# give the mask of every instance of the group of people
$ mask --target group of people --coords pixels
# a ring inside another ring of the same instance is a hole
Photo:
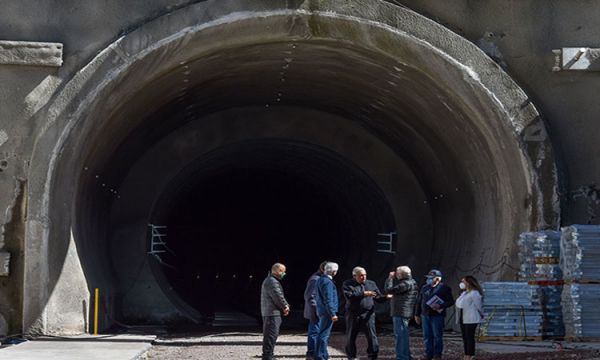
[[[450,287],[442,282],[442,273],[438,270],[432,269],[426,276],[426,284],[419,289],[417,282],[412,278],[411,269],[407,266],[400,266],[386,278],[383,294],[375,282],[367,279],[367,272],[363,267],[357,266],[352,271],[352,278],[343,282],[342,291],[345,301],[346,344],[345,351],[348,359],[357,359],[356,339],[359,332],[364,332],[367,340],[367,352],[369,359],[377,359],[379,348],[375,324],[375,303],[391,300],[390,313],[393,320],[396,358],[400,360],[411,359],[409,339],[409,323],[412,319],[422,326],[426,360],[441,359],[443,350],[443,337],[446,309],[455,305],[463,339],[465,360],[469,360],[475,355],[475,330],[483,318],[482,302],[483,292],[477,280],[471,276],[465,276],[459,284],[461,294],[455,301]],[[333,325],[338,319],[338,293],[333,277],[337,274],[339,267],[335,262],[326,261],[320,264],[319,270],[309,277],[304,294],[304,316],[309,322],[308,326],[306,359],[317,360],[329,359],[328,342]],[[263,360],[274,360],[274,348],[282,321],[281,315],[287,316],[291,309],[285,298],[283,288],[280,282],[286,274],[286,266],[276,262],[263,282],[261,290],[261,312],[263,319]]]

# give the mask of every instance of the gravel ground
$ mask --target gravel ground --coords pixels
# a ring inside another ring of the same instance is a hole
[[[249,359],[260,359],[262,334],[249,332],[229,332],[227,333],[213,333],[199,334],[192,336],[169,336],[160,338],[145,356],[149,359],[164,359],[169,360],[192,359],[228,360]],[[585,360],[600,359],[600,350],[570,350],[543,352],[536,352],[524,352],[497,354],[478,351],[476,359],[525,360],[581,359]],[[305,336],[297,333],[285,333],[279,339],[275,350],[276,356],[282,359],[304,359],[305,349]],[[462,359],[462,342],[458,336],[446,336],[444,355],[445,360]],[[333,333],[330,342],[330,358],[335,359],[344,359],[344,335],[340,333]],[[393,347],[393,337],[389,334],[379,335],[380,345],[379,359],[395,359]],[[411,337],[411,350],[414,358],[419,360],[423,352],[422,339],[418,337]],[[358,338],[359,359],[366,359],[366,342],[362,335]]]

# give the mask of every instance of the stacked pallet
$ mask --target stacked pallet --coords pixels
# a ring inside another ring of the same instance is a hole
[[[561,268],[564,274],[565,284],[562,295],[563,312],[566,334],[568,338],[579,338],[600,337],[600,310],[598,310],[598,301],[600,297],[600,225],[573,225],[562,229],[561,246]]]
[[[557,336],[563,332],[562,315],[560,308],[560,288],[555,286],[547,286],[531,285],[526,282],[484,282],[483,286],[484,290],[484,321],[480,330],[480,335],[489,338],[504,337],[537,338],[552,336]]]
[[[572,283],[564,286],[562,298],[563,313],[566,337],[570,338],[579,339],[584,339],[588,337],[592,337],[596,338],[600,337],[600,312],[598,309],[598,304],[600,297],[600,284],[582,284]]]
[[[596,225],[573,225],[562,229],[561,246],[562,255],[561,266],[565,279],[578,282],[600,282],[600,226]]]
[[[561,305],[561,297],[563,289],[563,274],[560,266],[561,250],[561,232],[548,230],[543,231],[521,233],[518,243],[519,247],[520,269],[518,276],[521,281],[527,281],[530,286],[536,286],[541,300],[540,304],[543,315],[543,337],[561,337],[565,335]]]
[[[520,270],[518,276],[520,281],[546,281],[559,280],[558,283],[562,280],[562,272],[559,261],[560,257],[561,233],[557,231],[540,231],[538,232],[526,232],[521,234],[518,241],[519,249]]]

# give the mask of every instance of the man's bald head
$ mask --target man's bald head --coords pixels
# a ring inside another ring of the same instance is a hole
[[[280,279],[282,279],[282,274],[285,274],[286,270],[286,266],[284,264],[280,263],[276,263],[272,265],[271,270],[271,274],[277,278]]]

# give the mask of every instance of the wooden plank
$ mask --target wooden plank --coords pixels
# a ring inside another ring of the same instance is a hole
[[[600,279],[572,279],[570,280],[565,280],[565,284],[600,284]]]
[[[528,283],[530,285],[549,286],[559,286],[564,284],[565,282],[562,280],[529,280]]]

